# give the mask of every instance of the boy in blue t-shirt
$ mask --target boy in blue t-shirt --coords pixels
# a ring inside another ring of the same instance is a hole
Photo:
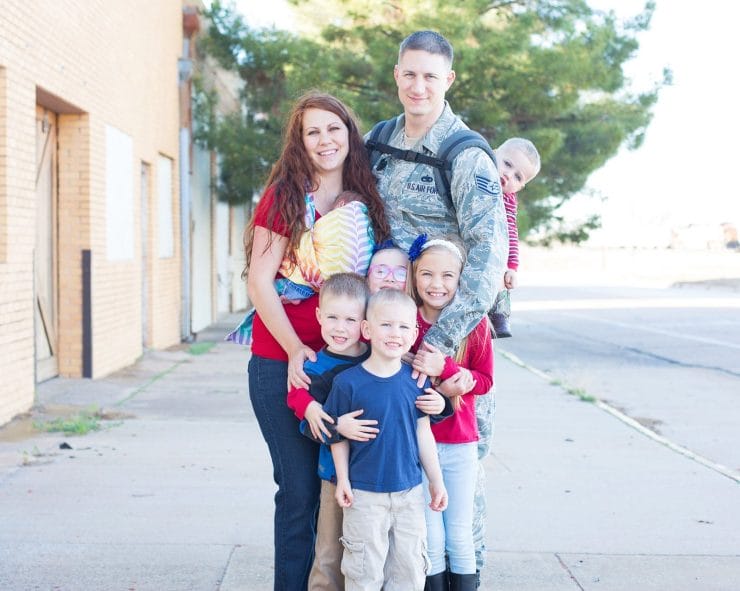
[[[369,293],[365,278],[355,273],[338,273],[328,278],[321,287],[317,312],[317,318],[321,326],[321,333],[326,346],[317,353],[315,361],[305,361],[304,370],[310,379],[309,390],[292,388],[288,393],[287,404],[301,421],[299,427],[302,433],[318,442],[330,443],[342,439],[337,432],[337,416],[331,417],[322,409],[334,380],[339,373],[367,359],[369,354],[369,347],[360,340],[360,330]],[[322,445],[319,454],[318,474],[321,479],[320,503],[316,533],[315,556],[309,578],[309,589],[330,589],[336,591],[344,590],[344,581],[340,569],[342,548],[340,544],[342,513],[335,501],[335,473],[329,445]],[[375,420],[364,420],[355,418],[352,437],[372,439],[377,431]]]
[[[363,442],[375,437],[378,430],[376,420],[363,418],[361,410],[357,410],[344,417],[329,416],[323,409],[334,379],[339,373],[366,360],[370,349],[361,341],[360,323],[364,318],[368,295],[372,288],[363,277],[354,273],[338,273],[329,277],[321,287],[317,315],[325,345],[317,354],[315,361],[305,361],[304,370],[310,379],[309,389],[290,388],[286,402],[300,421],[299,430],[306,436],[323,444],[319,452],[318,474],[321,479],[320,503],[316,530],[315,557],[309,577],[308,589],[344,591],[344,578],[340,569],[343,547],[339,540],[342,534],[342,510],[335,501],[336,476],[329,444],[341,441],[343,436]],[[451,405],[430,389],[417,398],[417,408],[434,415],[432,420],[440,420],[451,414]]]
[[[325,345],[317,354],[315,361],[305,361],[304,370],[311,380],[308,390],[295,388],[288,391],[287,404],[301,421],[299,428],[304,435],[322,444],[319,453],[318,475],[321,479],[320,503],[316,531],[315,556],[309,577],[309,589],[340,591],[344,590],[344,580],[340,568],[343,548],[339,540],[342,534],[342,510],[335,501],[335,472],[329,444],[341,440],[338,428],[341,423],[341,435],[357,440],[372,439],[378,431],[376,420],[363,418],[359,409],[345,417],[329,416],[323,408],[335,377],[341,372],[367,359],[369,354],[368,346],[360,340],[360,323],[364,319],[369,290],[364,277],[354,273],[338,273],[329,277],[321,287],[317,315]],[[442,409],[444,400],[430,389],[417,403],[418,407],[432,413],[441,413],[437,418],[447,416]]]
[[[330,445],[336,469],[336,500],[344,510],[342,543],[344,548],[341,570],[345,577],[345,591],[367,588],[380,589],[385,583],[403,581],[406,589],[422,591],[426,578],[426,528],[424,514],[424,495],[421,487],[423,467],[429,481],[432,510],[445,510],[447,497],[428,417],[416,408],[415,401],[421,390],[412,377],[412,368],[402,363],[402,356],[410,350],[417,336],[415,303],[408,295],[396,290],[382,290],[370,297],[365,318],[361,323],[363,336],[371,343],[371,353],[366,360],[336,376],[323,410],[330,415],[339,416],[360,409],[364,410],[363,416],[377,420],[381,427],[375,438],[367,441],[346,440]]]

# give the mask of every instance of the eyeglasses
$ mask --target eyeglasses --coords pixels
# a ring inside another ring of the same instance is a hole
[[[400,282],[405,282],[407,278],[407,266],[391,266],[384,264],[378,264],[376,265],[371,265],[368,270],[368,276],[371,276],[376,279],[383,280],[392,275],[394,280]]]

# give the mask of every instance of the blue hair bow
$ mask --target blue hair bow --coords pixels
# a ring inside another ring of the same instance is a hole
[[[410,262],[415,261],[420,255],[428,238],[427,233],[422,233],[414,240],[409,249],[408,257]]]

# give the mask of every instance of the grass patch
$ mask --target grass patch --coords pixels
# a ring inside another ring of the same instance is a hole
[[[206,353],[215,346],[216,342],[205,341],[198,343],[194,343],[189,346],[188,352],[192,355],[201,355]]]
[[[164,377],[173,371],[186,361],[182,360],[151,378],[145,383],[137,388],[126,396],[115,403],[115,407],[119,407],[135,397],[140,393],[147,389],[151,385]]]
[[[22,466],[29,466],[38,465],[43,463],[47,463],[42,458],[48,454],[42,453],[35,445],[31,451],[23,451],[23,457],[21,463]]]
[[[589,394],[582,388],[569,387],[565,390],[570,394],[577,397],[581,400],[585,402],[590,402],[592,403],[596,401],[595,397]]]
[[[31,457],[36,458],[42,457],[44,454],[40,451],[36,445],[34,445],[33,449],[29,452],[24,450],[23,452],[24,458],[24,463],[27,458]]]
[[[69,417],[61,417],[48,421],[37,421],[33,424],[36,429],[40,431],[51,432],[61,432],[67,435],[84,435],[91,432],[100,430],[101,428],[99,417],[94,412],[84,411]]]

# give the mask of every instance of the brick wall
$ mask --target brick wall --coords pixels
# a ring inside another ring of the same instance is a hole
[[[92,251],[92,377],[99,377],[132,363],[142,352],[142,239],[139,174],[141,161],[155,164],[160,153],[173,159],[173,225],[176,238],[175,256],[160,260],[157,255],[156,166],[151,167],[148,235],[149,341],[153,347],[165,347],[179,342],[180,290],[178,139],[179,124],[177,62],[182,50],[182,0],[132,0],[120,3],[103,0],[68,0],[64,2],[28,2],[24,0],[5,0],[0,15],[0,377],[0,425],[32,405],[35,381],[33,252],[35,244],[36,166],[35,114],[37,101],[58,114],[57,276],[58,292],[58,363],[60,375],[80,376],[82,371],[82,296],[81,250]],[[132,138],[134,154],[134,225],[135,252],[132,260],[108,261],[106,254],[106,126],[113,126]]]
[[[4,76],[4,97],[0,130],[5,152],[0,169],[0,199],[4,219],[0,227],[0,242],[4,243],[4,255],[0,262],[0,377],[0,423],[18,413],[27,410],[32,402],[35,382],[33,304],[33,249],[35,237],[35,93],[33,85],[25,83],[22,73],[4,63],[0,63]],[[0,56],[7,56],[5,48],[0,46]]]
[[[8,133],[7,126],[8,122],[7,118],[6,83],[6,70],[0,64],[0,264],[5,263],[7,255],[8,222],[7,209],[7,202],[8,198],[7,189],[7,176],[5,172],[7,165],[7,151]]]
[[[82,317],[81,292],[82,279],[81,250],[89,247],[91,231],[90,206],[90,187],[91,173],[89,116],[84,114],[59,115],[58,194],[58,222],[59,244],[58,248],[59,286],[59,371],[62,376],[82,376]]]

